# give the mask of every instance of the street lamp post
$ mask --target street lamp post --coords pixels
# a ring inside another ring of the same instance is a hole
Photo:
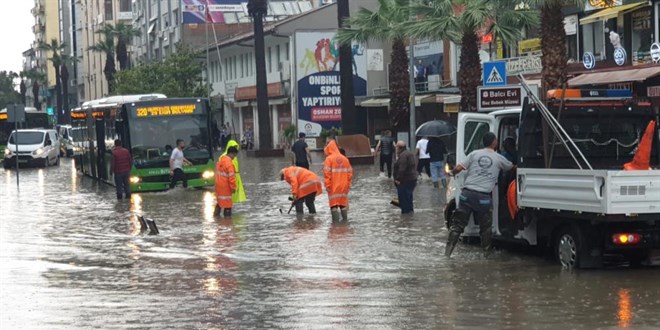
[[[265,150],[272,149],[272,138],[270,117],[270,113],[268,104],[267,85],[264,36],[263,25],[263,20],[267,13],[268,7],[268,0],[250,0],[247,5],[249,14],[253,19],[255,47],[256,75],[257,103],[257,108],[259,131],[259,150]]]

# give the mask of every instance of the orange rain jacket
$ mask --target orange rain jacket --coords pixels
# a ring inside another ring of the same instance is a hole
[[[232,191],[235,191],[237,187],[236,182],[236,175],[234,165],[230,156],[225,155],[220,158],[215,167],[215,188],[217,203],[220,208],[232,208]]]
[[[320,179],[315,173],[302,167],[291,166],[284,169],[283,172],[285,181],[291,185],[291,191],[295,199],[302,198],[316,192],[316,196],[322,194],[322,187]]]
[[[331,208],[336,206],[347,207],[348,205],[348,193],[350,189],[353,174],[351,165],[348,159],[340,153],[336,141],[331,140],[324,150],[327,157],[324,162],[324,181],[328,194],[329,204]]]

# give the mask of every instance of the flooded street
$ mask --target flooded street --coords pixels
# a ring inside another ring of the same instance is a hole
[[[279,180],[279,169],[288,165],[285,159],[254,159],[241,156],[241,172],[249,202],[236,205],[232,219],[213,218],[215,199],[211,190],[185,190],[181,187],[169,192],[134,194],[132,202],[115,200],[114,188],[76,174],[71,160],[64,158],[60,167],[20,170],[20,191],[16,186],[16,172],[0,170],[0,329],[85,329],[144,328],[177,329],[315,328],[342,329],[368,328],[377,329],[468,328],[528,329],[660,328],[660,267],[624,268],[567,272],[550,259],[519,251],[500,250],[485,260],[476,245],[459,245],[451,261],[442,256],[447,235],[442,212],[445,197],[426,180],[415,189],[415,215],[405,219],[388,203],[396,194],[392,182],[378,176],[377,166],[356,166],[348,224],[332,225],[325,193],[316,202],[319,214],[298,219],[287,214],[289,185]],[[136,214],[155,219],[161,235],[141,234]],[[321,172],[318,162],[311,170]]]

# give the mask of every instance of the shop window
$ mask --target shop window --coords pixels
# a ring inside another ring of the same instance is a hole
[[[113,7],[112,0],[105,0],[104,5],[105,13],[104,20],[107,21],[113,20]]]
[[[596,22],[588,24],[583,25],[582,33],[583,37],[583,44],[584,52],[592,52],[594,56],[597,60],[602,60],[606,59],[605,50],[605,35],[602,21],[596,21]]]
[[[652,62],[650,54],[650,47],[653,42],[652,7],[647,7],[639,10],[635,11],[630,14],[631,22],[631,45],[633,65],[643,64]]]

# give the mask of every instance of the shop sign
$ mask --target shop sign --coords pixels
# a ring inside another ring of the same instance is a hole
[[[651,87],[647,87],[647,96],[650,97],[660,97],[660,86],[649,86]]]
[[[578,28],[578,16],[576,15],[569,15],[571,16],[566,16],[564,19],[564,27],[566,35],[573,35],[577,34]]]
[[[650,48],[650,56],[654,63],[660,63],[660,43],[653,43]]]
[[[511,76],[515,76],[519,74],[534,74],[542,72],[542,63],[540,55],[531,55],[533,56],[528,56],[512,58],[506,59],[506,67],[507,75]]]
[[[522,104],[522,87],[518,86],[506,86],[502,87],[478,87],[478,111],[487,111],[511,107],[520,107]]]
[[[534,38],[532,39],[528,39],[519,41],[518,46],[518,48],[519,54],[530,53],[534,52],[541,51],[541,39],[539,38]]]
[[[594,56],[593,53],[589,52],[585,52],[583,55],[583,64],[586,69],[589,70],[593,69],[596,65],[596,61]]]
[[[625,64],[627,55],[625,49],[621,47],[619,47],[614,50],[614,59],[615,63],[619,66],[623,66]]]

